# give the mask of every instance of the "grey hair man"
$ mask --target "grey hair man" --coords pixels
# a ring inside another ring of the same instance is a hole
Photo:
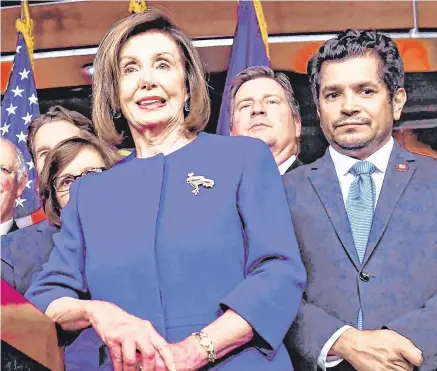
[[[0,138],[1,157],[0,194],[1,225],[0,230],[2,236],[12,231],[18,229],[13,219],[13,213],[15,200],[22,195],[28,178],[25,162],[21,153],[15,145],[5,138]]]
[[[230,115],[230,135],[235,136],[240,135],[258,138],[264,141],[270,148],[278,166],[281,176],[302,164],[297,157],[299,153],[299,139],[301,135],[301,120],[298,103],[288,77],[282,73],[275,73],[271,68],[260,66],[248,67],[237,75],[231,86],[229,95],[230,99],[229,105]]]

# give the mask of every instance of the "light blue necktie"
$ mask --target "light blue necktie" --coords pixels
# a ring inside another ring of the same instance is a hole
[[[352,166],[349,172],[355,176],[350,188],[346,204],[346,208],[354,242],[360,262],[362,263],[365,253],[371,228],[374,211],[376,195],[376,191],[374,182],[371,176],[376,169],[374,165],[367,161],[359,161]],[[361,308],[358,314],[358,328],[363,329],[363,319]]]

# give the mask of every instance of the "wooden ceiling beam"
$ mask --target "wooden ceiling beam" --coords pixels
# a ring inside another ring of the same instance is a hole
[[[413,1],[293,1],[263,1],[263,7],[270,35],[293,35],[317,33],[333,33],[348,28],[373,28],[377,29],[407,31],[414,28]],[[50,3],[30,6],[30,13],[34,23],[34,40],[35,52],[53,50],[72,49],[97,46],[111,25],[116,21],[128,15],[128,1],[70,1],[63,3]],[[232,37],[236,27],[237,1],[147,1],[147,5],[164,7],[180,27],[191,37],[196,39],[222,37]],[[39,89],[68,86],[89,85],[89,77],[84,74],[82,66],[93,62],[93,55],[35,59],[35,77]],[[276,70],[292,70],[304,73],[307,60],[317,49],[321,42],[270,43],[272,65]],[[406,71],[437,71],[437,39],[415,40],[399,40]],[[14,52],[17,36],[14,23],[20,15],[20,7],[2,8],[1,15],[1,51],[3,55]],[[230,45],[199,48],[200,53],[210,72],[222,71],[226,69],[230,53]],[[419,28],[437,29],[437,1],[417,0],[417,24]],[[2,84],[1,89],[3,93],[11,63],[2,61],[1,67]]]
[[[402,29],[409,29],[414,27],[412,1],[263,1],[263,7],[270,35],[280,34],[334,32],[349,28]],[[107,31],[113,23],[129,14],[127,1],[77,1],[63,3],[31,5],[30,12],[34,25],[35,50],[46,50],[98,45]],[[192,38],[232,36],[236,25],[237,1],[147,1],[147,5],[165,8],[179,26]],[[15,49],[16,37],[15,22],[20,16],[20,7],[2,8],[1,17],[1,53],[12,53]],[[426,4],[425,9],[428,13],[434,5]],[[426,24],[432,24],[432,20],[428,19]]]
[[[34,75],[38,89],[87,85],[91,83],[90,76],[84,73],[83,66],[93,62],[94,55],[82,55],[80,56],[35,59]],[[270,44],[271,63],[274,70],[291,70],[301,73],[306,73],[306,65],[309,59],[319,48],[322,42],[315,41],[311,42],[277,43]],[[407,72],[422,72],[437,71],[437,39],[406,39],[402,40],[396,40]],[[198,49],[203,60],[209,72],[226,71],[232,46],[217,46]],[[2,77],[8,76],[11,68],[11,62],[2,62]],[[6,85],[2,82],[1,90],[3,94]]]

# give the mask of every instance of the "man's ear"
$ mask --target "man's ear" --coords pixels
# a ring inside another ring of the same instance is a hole
[[[28,175],[27,170],[22,176],[20,180],[18,181],[18,185],[16,194],[15,198],[20,198],[23,193],[28,180]]]
[[[396,121],[400,119],[402,110],[407,100],[407,94],[404,88],[400,88],[394,93],[392,102],[393,108],[393,117]]]

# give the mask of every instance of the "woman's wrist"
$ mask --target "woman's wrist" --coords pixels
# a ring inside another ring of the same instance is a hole
[[[190,365],[193,369],[197,369],[201,368],[209,363],[208,354],[206,350],[202,346],[199,341],[195,336],[191,335],[182,342],[186,351],[186,358],[190,358]]]
[[[63,297],[54,300],[53,302],[48,305],[45,314],[55,322],[56,322],[65,330],[70,331],[79,330],[90,326],[91,311],[88,307],[90,301],[67,297]]]
[[[95,307],[96,301],[92,300],[83,300],[83,315],[86,320],[91,324],[91,320],[94,307]]]
[[[182,371],[197,370],[208,364],[208,356],[206,352],[199,343],[197,339],[193,336],[190,336],[179,342],[170,344],[170,348],[172,353],[175,366],[178,371]]]
[[[196,332],[191,334],[197,341],[204,351],[203,354],[205,354],[206,352],[207,358],[209,363],[214,363],[216,359],[216,353],[214,345],[208,335],[208,334],[202,331],[201,331]]]

